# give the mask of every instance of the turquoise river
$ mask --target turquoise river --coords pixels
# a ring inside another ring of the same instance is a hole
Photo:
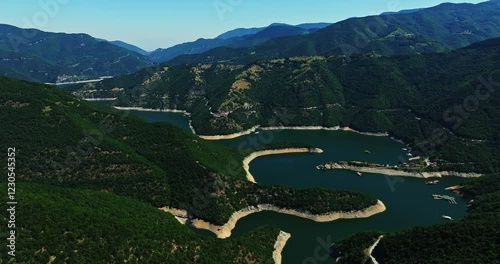
[[[324,150],[322,154],[292,154],[265,156],[255,159],[250,165],[250,170],[258,183],[269,185],[279,185],[300,188],[316,187],[359,191],[372,194],[385,203],[387,210],[383,213],[364,219],[340,220],[327,223],[317,223],[313,221],[292,216],[269,212],[256,213],[240,220],[233,232],[233,236],[237,236],[263,225],[274,225],[292,235],[283,252],[283,264],[300,263],[308,264],[321,263],[335,263],[327,254],[329,245],[354,233],[372,230],[387,231],[397,231],[420,225],[428,225],[445,222],[441,215],[448,215],[456,219],[462,218],[466,212],[466,202],[458,196],[456,205],[443,201],[432,200],[431,194],[445,194],[457,196],[444,190],[447,187],[461,183],[463,179],[455,177],[442,178],[438,185],[426,185],[423,179],[404,177],[388,177],[376,174],[365,174],[361,177],[350,171],[318,171],[315,167],[322,162],[344,160],[362,160],[393,165],[398,163],[398,157],[405,154],[402,144],[387,137],[376,137],[341,131],[310,131],[284,130],[282,131],[263,131],[234,139],[218,141],[222,144],[238,147],[242,144],[258,144],[283,141],[309,144]],[[163,113],[132,111],[132,113],[152,122],[169,122],[188,130],[188,117],[175,113]],[[197,231],[203,234],[214,235],[206,231]],[[369,150],[372,154],[365,154],[363,150]]]

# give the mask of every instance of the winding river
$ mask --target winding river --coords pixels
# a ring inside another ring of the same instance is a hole
[[[263,212],[251,215],[240,220],[233,231],[233,236],[237,236],[263,225],[275,225],[284,231],[293,234],[283,250],[283,263],[335,263],[327,254],[328,246],[335,241],[345,238],[355,233],[372,230],[391,231],[403,230],[418,225],[428,225],[447,221],[440,216],[448,215],[456,219],[462,218],[466,212],[466,203],[463,199],[457,198],[457,204],[453,205],[445,201],[432,200],[431,194],[446,194],[457,197],[453,193],[448,193],[444,188],[461,183],[463,179],[455,177],[441,178],[438,185],[426,185],[423,179],[404,177],[390,177],[374,174],[365,174],[361,177],[350,171],[319,171],[314,168],[323,162],[345,160],[363,160],[385,164],[397,164],[399,156],[404,156],[403,145],[387,137],[374,137],[343,131],[307,131],[283,130],[281,131],[262,131],[230,140],[220,140],[219,143],[237,147],[243,144],[251,145],[282,141],[304,143],[323,149],[323,154],[290,154],[259,157],[250,163],[250,171],[258,183],[272,185],[281,185],[296,188],[316,187],[337,189],[354,190],[372,194],[385,203],[387,211],[366,219],[340,220],[328,223],[319,223],[296,217],[270,212]],[[131,113],[153,122],[170,122],[189,131],[188,118],[179,113],[163,113],[132,111]],[[213,235],[206,231],[197,231],[202,234]],[[365,150],[369,150],[372,154],[365,154]]]

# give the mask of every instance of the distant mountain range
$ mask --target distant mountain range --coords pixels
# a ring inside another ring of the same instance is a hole
[[[68,86],[64,90],[51,86],[0,76],[1,149],[18,148],[16,178],[21,206],[16,236],[22,238],[15,263],[70,261],[75,263],[128,262],[159,263],[275,263],[272,252],[281,233],[278,227],[264,226],[229,239],[199,236],[162,210],[184,212],[187,226],[194,218],[222,226],[237,212],[265,204],[300,212],[323,215],[329,212],[357,212],[377,203],[372,194],[317,188],[298,189],[247,182],[246,170],[235,169],[251,152],[294,147],[309,148],[313,146],[275,141],[261,147],[240,145],[238,149],[205,140],[172,125],[158,122],[148,123],[125,112],[83,100],[87,98],[115,98],[115,106],[186,110],[195,134],[219,135],[266,127],[301,126],[351,128],[358,131],[385,134],[403,143],[414,159],[399,158],[410,171],[449,174],[461,173],[488,174],[478,179],[454,180],[456,195],[468,200],[468,216],[433,226],[420,226],[394,233],[367,232],[339,242],[329,241],[324,250],[340,264],[365,263],[373,256],[379,263],[497,263],[500,222],[500,23],[500,0],[475,4],[444,4],[431,8],[349,19],[330,25],[324,23],[299,25],[273,24],[268,27],[232,30],[212,39],[201,39],[150,53],[126,42],[97,39],[85,34],[51,33],[0,25],[0,74],[42,82],[63,82],[92,79],[108,74],[116,77]],[[7,188],[0,188],[0,195],[7,196]],[[421,219],[440,217],[436,215],[424,215]]]
[[[280,23],[275,23],[266,27],[256,28],[242,28],[229,31],[218,36],[214,39],[199,39],[193,42],[188,42],[164,49],[158,49],[152,52],[150,55],[151,60],[158,63],[166,62],[180,55],[199,54],[218,47],[229,47],[238,48],[254,46],[279,37],[289,36],[304,35],[311,33],[331,25],[328,23],[318,23],[302,24],[294,26]]]
[[[29,38],[23,37],[27,30],[7,25],[0,25],[0,74],[22,79],[44,82],[67,82],[94,79],[103,76],[114,76],[128,74],[155,64],[167,62],[171,65],[221,62],[233,64],[247,64],[255,61],[298,56],[326,56],[359,53],[382,55],[437,52],[445,51],[466,46],[479,41],[500,36],[500,0],[495,0],[477,4],[452,4],[448,3],[427,9],[404,10],[393,14],[387,13],[377,16],[348,19],[334,24],[322,23],[301,24],[295,26],[277,23],[261,28],[242,28],[229,31],[220,35],[213,39],[199,39],[193,42],[184,43],[165,49],[158,49],[150,53],[133,45],[120,41],[110,41],[94,38],[85,34],[50,33],[37,30],[29,30]]]
[[[337,23],[307,35],[299,35],[277,38],[258,45],[245,48],[225,47],[220,47],[201,54],[180,56],[169,62],[173,64],[204,63],[214,63],[222,61],[237,64],[246,64],[257,60],[297,56],[327,55],[361,53],[369,53],[381,55],[434,52],[450,50],[466,46],[479,41],[500,36],[500,1],[496,0],[475,4],[456,4],[446,3],[430,8],[383,15],[349,19]]]
[[[132,73],[142,68],[154,65],[148,57],[113,44],[97,40],[89,35],[83,34],[50,33],[34,29],[23,29],[13,26],[0,24],[0,74],[21,79],[52,83],[94,79],[104,76],[114,76]]]
[[[86,34],[72,34],[44,32],[36,29],[24,29],[8,25],[0,24],[0,75],[39,82],[58,83],[95,79],[104,76],[114,76],[132,73],[142,68],[166,61],[183,54],[198,54],[217,47],[226,46],[237,48],[253,46],[278,37],[309,34],[329,25],[328,23],[319,23],[303,24],[296,26],[275,23],[267,27],[248,29],[238,29],[227,32],[214,39],[200,39],[196,41],[182,44],[166,49],[159,49],[150,53],[136,46],[119,40],[111,41],[92,37]]]

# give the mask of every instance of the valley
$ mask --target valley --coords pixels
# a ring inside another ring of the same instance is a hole
[[[231,2],[156,1],[145,3],[90,0],[84,3],[6,1],[0,5],[5,12],[0,22],[0,147],[9,154],[2,168],[8,177],[0,184],[6,207],[0,224],[9,230],[2,235],[5,249],[0,251],[0,263],[146,263],[339,264],[500,263],[500,18],[500,0],[403,3],[383,9],[384,2],[358,0],[340,3],[328,1],[284,2],[235,1]],[[31,29],[22,27],[21,21],[43,15],[47,18]]]
[[[398,157],[404,154],[403,145],[386,137],[376,137],[344,131],[311,130],[307,131],[293,130],[261,130],[259,134],[254,133],[236,138],[216,141],[229,146],[256,146],[267,143],[270,138],[274,142],[306,143],[320,148],[324,151],[319,154],[298,153],[266,156],[257,158],[249,164],[249,169],[259,184],[287,186],[295,188],[316,188],[316,187],[359,191],[373,194],[386,205],[388,211],[363,219],[347,219],[321,223],[296,217],[284,212],[272,212],[264,211],[246,216],[237,221],[230,237],[238,237],[260,226],[271,224],[291,234],[283,252],[284,263],[300,260],[306,261],[312,259],[318,263],[331,263],[328,253],[330,249],[328,245],[342,239],[346,238],[352,233],[374,230],[385,231],[399,231],[415,225],[431,225],[437,223],[444,223],[441,214],[451,215],[455,220],[464,217],[466,212],[466,200],[457,197],[458,204],[454,205],[432,199],[432,194],[439,193],[454,195],[443,188],[464,183],[464,179],[456,177],[448,177],[441,179],[439,185],[430,186],[424,184],[425,180],[396,176],[389,177],[378,174],[364,174],[362,178],[350,171],[321,172],[316,169],[317,164],[333,158],[340,160],[344,158],[366,160],[379,163],[395,165],[399,162]],[[149,121],[158,121],[152,112],[136,113]],[[166,116],[163,122],[175,122],[174,115],[183,116],[178,114],[161,113]],[[320,258],[314,259],[315,248],[319,248]],[[373,154],[368,156],[363,151],[369,148]],[[184,117],[186,124],[189,118]],[[205,228],[204,224],[198,227]]]

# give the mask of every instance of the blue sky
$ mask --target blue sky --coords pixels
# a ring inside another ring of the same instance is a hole
[[[345,1],[335,0],[171,0],[0,0],[0,22],[21,27],[32,27],[51,32],[87,33],[93,36],[110,40],[123,40],[147,50],[151,50],[161,47],[165,48],[176,44],[201,38],[212,38],[228,30],[243,27],[261,27],[276,22],[295,24],[314,22],[336,22],[351,17],[356,17],[378,14],[383,12],[434,6],[445,1],[439,0],[351,0]],[[485,0],[474,0],[460,1],[448,0],[447,2],[462,3],[460,2],[479,3]]]

